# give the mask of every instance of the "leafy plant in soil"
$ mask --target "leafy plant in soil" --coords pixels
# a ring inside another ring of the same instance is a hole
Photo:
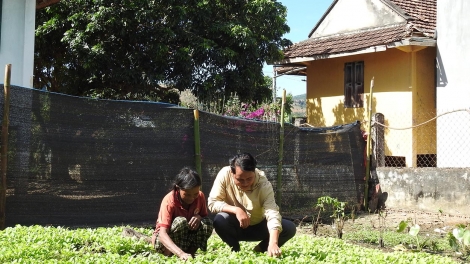
[[[453,229],[452,233],[448,233],[448,240],[451,247],[457,252],[458,252],[463,255],[464,259],[470,256],[470,230],[466,229],[466,227],[462,225],[460,225]]]
[[[408,230],[408,234],[416,239],[416,247],[418,251],[421,251],[422,247],[426,242],[427,241],[420,243],[418,234],[420,230],[420,226],[417,224],[416,224],[409,226],[407,221],[401,221],[398,226],[397,228],[397,232],[404,232],[404,230]]]
[[[347,219],[347,217],[345,213],[346,204],[348,203],[344,202],[340,202],[337,198],[333,198],[329,196],[322,196],[324,197],[319,197],[317,201],[317,208],[321,208],[323,211],[327,205],[331,206],[331,207],[333,211],[332,215],[330,216],[333,220],[333,224],[336,230],[337,236],[340,240],[342,237],[344,224]]]
[[[316,235],[317,235],[318,228],[321,221],[321,212],[324,211],[325,211],[324,204],[320,203],[319,205],[317,202],[316,208],[318,211],[317,217],[312,220],[313,234]]]
[[[387,212],[384,210],[379,210],[378,214],[379,222],[379,243],[380,247],[384,248],[384,243],[383,236],[384,232],[386,229],[386,222]]]

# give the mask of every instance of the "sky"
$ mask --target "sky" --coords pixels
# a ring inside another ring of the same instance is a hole
[[[288,39],[289,39],[294,43],[296,43],[307,39],[310,32],[326,11],[333,1],[334,0],[279,0],[287,9],[287,23],[290,28],[290,32],[283,36]],[[282,90],[285,89],[287,94],[291,93],[293,96],[307,93],[306,92],[306,84],[305,77],[286,75],[277,77],[276,84],[277,92],[277,96],[282,96]],[[273,77],[273,65],[264,65],[263,72],[265,76]]]

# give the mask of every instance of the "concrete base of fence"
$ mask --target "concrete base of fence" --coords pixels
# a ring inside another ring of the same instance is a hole
[[[381,167],[377,169],[377,174],[381,190],[387,198],[384,206],[389,207],[414,210],[420,210],[438,213],[441,209],[445,214],[470,215],[470,207],[468,203],[470,196],[470,168],[395,168]]]

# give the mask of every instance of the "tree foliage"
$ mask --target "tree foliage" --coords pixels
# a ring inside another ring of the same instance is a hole
[[[286,23],[286,8],[279,2],[270,0],[67,0],[37,12],[34,87],[69,94],[122,99],[175,100],[168,97],[168,86],[181,90],[189,89],[200,98],[209,98],[218,93],[227,96],[235,92],[244,100],[262,101],[271,97],[271,88],[262,72],[263,62],[282,59],[282,49],[292,43],[282,37],[289,29]]]

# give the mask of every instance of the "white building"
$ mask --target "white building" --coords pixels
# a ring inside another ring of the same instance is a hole
[[[470,49],[466,48],[470,46],[470,19],[468,15],[470,11],[470,1],[466,0],[437,0],[437,52],[436,61],[437,65],[436,100],[436,107],[438,115],[449,111],[461,109],[467,109],[467,111],[461,111],[439,117],[437,121],[437,155],[438,167],[470,167],[470,143],[468,139],[470,135],[470,85],[467,79],[470,73]]]

